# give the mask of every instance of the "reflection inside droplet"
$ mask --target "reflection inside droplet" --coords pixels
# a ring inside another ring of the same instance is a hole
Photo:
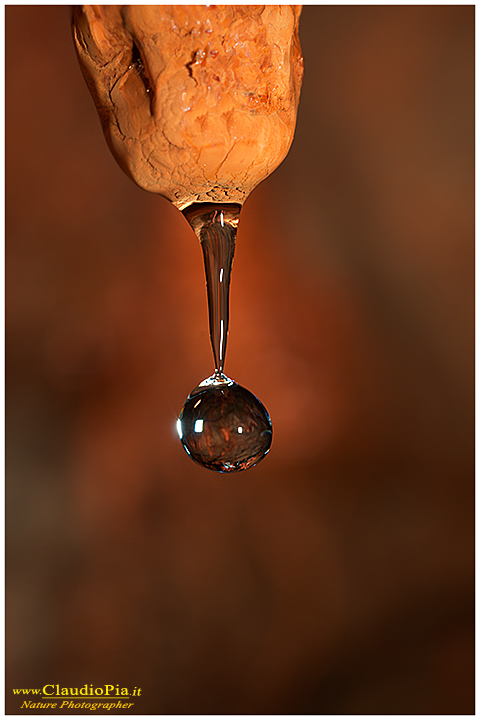
[[[268,412],[260,401],[249,391],[222,374],[217,373],[207,379],[191,392],[185,403],[177,423],[177,432],[186,451],[194,461],[209,469],[224,473],[244,470],[254,466],[268,453],[272,440],[272,426]]]

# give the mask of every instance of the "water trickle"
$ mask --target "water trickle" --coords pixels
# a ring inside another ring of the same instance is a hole
[[[221,472],[233,472],[248,469],[258,463],[269,451],[272,439],[272,425],[268,412],[256,396],[223,374],[229,323],[229,296],[230,280],[238,222],[241,206],[236,204],[202,204],[191,205],[183,212],[201,242],[204,257],[209,315],[210,335],[216,372],[201,383],[191,392],[184,405],[177,422],[177,430],[184,448],[191,458],[204,467]]]

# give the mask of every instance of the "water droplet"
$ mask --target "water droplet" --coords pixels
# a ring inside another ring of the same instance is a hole
[[[204,257],[209,315],[210,335],[216,371],[192,391],[186,401],[177,422],[177,431],[185,450],[194,461],[209,469],[224,473],[244,470],[254,466],[268,453],[272,439],[272,425],[268,412],[255,395],[224,375],[223,370],[225,359],[229,320],[229,294],[231,270],[234,255],[236,234],[241,206],[234,204],[213,204],[206,203],[192,205],[182,211],[201,242]]]
[[[206,468],[224,473],[244,470],[254,466],[268,453],[272,440],[272,425],[268,412],[255,395],[224,375],[217,373],[207,379],[191,392],[185,403],[177,423],[177,430],[183,446],[192,459]]]

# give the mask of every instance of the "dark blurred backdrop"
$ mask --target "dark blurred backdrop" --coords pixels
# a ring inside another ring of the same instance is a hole
[[[285,163],[251,195],[242,212],[233,277],[230,337],[225,371],[260,397],[272,415],[275,439],[269,457],[248,473],[224,477],[194,466],[175,435],[175,419],[189,390],[212,371],[201,250],[181,214],[165,200],[142,191],[123,175],[108,151],[93,104],[76,62],[66,6],[6,6],[7,656],[7,712],[22,714],[11,688],[118,684],[144,689],[132,712],[143,714],[467,714],[473,712],[473,580],[474,6],[305,6],[300,22],[306,73],[295,140]]]

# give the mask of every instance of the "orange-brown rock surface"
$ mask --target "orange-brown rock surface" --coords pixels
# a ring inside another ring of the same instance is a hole
[[[293,138],[303,69],[303,63],[297,32],[301,6],[279,5],[88,5],[73,7],[74,38],[81,66],[95,101],[109,146],[121,167],[142,188],[165,196],[181,209],[193,202],[243,202],[252,189],[272,172],[286,156]]]

